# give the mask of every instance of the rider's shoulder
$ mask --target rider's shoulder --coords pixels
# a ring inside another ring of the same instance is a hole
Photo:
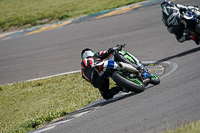
[[[179,4],[175,4],[176,7],[180,9],[185,8],[187,8],[187,6]]]

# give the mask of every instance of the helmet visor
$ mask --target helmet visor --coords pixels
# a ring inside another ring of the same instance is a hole
[[[94,56],[94,52],[90,51],[85,51],[83,54],[83,59],[87,58],[88,57]]]
[[[164,10],[166,6],[167,5],[163,3],[162,5],[161,3],[161,8]]]

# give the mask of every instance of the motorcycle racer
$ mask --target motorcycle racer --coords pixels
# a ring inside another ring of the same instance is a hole
[[[200,41],[196,34],[189,34],[185,31],[187,28],[187,24],[183,18],[182,12],[190,11],[193,14],[198,18],[200,19],[200,12],[198,8],[193,6],[186,6],[179,4],[174,4],[172,1],[164,0],[161,5],[162,11],[162,20],[165,25],[170,33],[174,34],[175,35],[177,40],[181,43],[188,40],[193,40],[198,46]],[[194,28],[195,30],[195,27]]]
[[[111,98],[113,98],[113,96],[123,90],[124,89],[119,86],[114,87],[110,89],[109,88],[109,76],[106,72],[105,74],[107,68],[117,68],[118,66],[115,62],[114,60],[123,60],[120,55],[119,57],[116,51],[115,53],[116,50],[120,50],[122,46],[118,45],[115,47],[109,48],[108,50],[102,51],[95,53],[95,51],[89,48],[86,48],[82,50],[81,55],[82,60],[81,63],[81,67],[82,77],[87,81],[91,83],[94,87],[99,89],[99,91],[103,98],[107,100]],[[138,69],[140,69],[140,67],[136,65],[134,67]]]

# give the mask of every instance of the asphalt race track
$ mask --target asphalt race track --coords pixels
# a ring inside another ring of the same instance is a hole
[[[117,44],[127,44],[125,50],[133,54],[143,61],[165,61],[177,63],[178,67],[174,72],[161,79],[161,84],[150,88],[141,93],[110,102],[99,108],[75,119],[64,123],[46,131],[46,132],[51,133],[59,132],[60,133],[97,133],[101,132],[106,133],[145,133],[160,132],[165,129],[170,128],[174,128],[179,125],[200,119],[200,89],[199,85],[200,71],[200,47],[191,41],[186,42],[181,44],[177,42],[174,36],[168,33],[166,28],[161,20],[161,9],[159,4],[152,4],[154,5],[144,6],[136,10],[130,11],[126,13],[101,19],[83,22],[35,34],[2,40],[0,42],[0,84],[4,84],[57,74],[60,73],[78,70],[80,69],[80,54],[82,49],[86,47],[92,48],[96,51],[104,50]],[[189,5],[196,5],[200,6],[199,0],[178,0],[174,3]]]

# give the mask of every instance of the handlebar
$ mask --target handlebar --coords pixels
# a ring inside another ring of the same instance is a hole
[[[123,48],[127,45],[125,44],[119,44],[115,46],[119,48],[118,50],[121,51],[122,49]]]
[[[116,46],[121,46],[119,47],[123,48],[127,45],[125,44],[119,44]]]

